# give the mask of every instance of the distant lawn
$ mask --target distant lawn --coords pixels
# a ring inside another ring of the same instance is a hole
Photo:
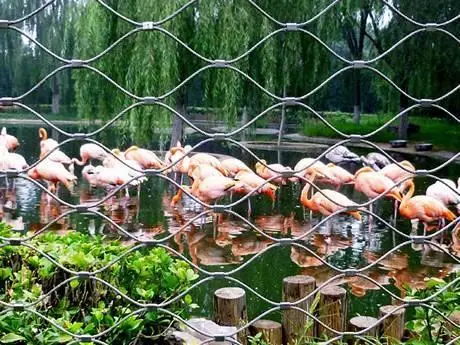
[[[460,125],[447,118],[433,118],[418,116],[409,116],[409,123],[420,126],[420,132],[409,134],[409,141],[416,142],[429,142],[433,144],[435,150],[446,150],[456,152],[460,151],[460,134],[459,136]],[[354,123],[352,119],[352,115],[347,113],[325,113],[325,116],[329,123],[345,134],[358,134],[362,135],[367,134],[379,128],[393,117],[389,115],[362,114],[360,125]],[[335,138],[339,139],[342,137],[317,118],[303,119],[302,128],[302,133],[307,136]],[[397,138],[397,134],[386,127],[368,139],[371,141],[378,142],[387,142]],[[397,119],[388,126],[399,126],[399,119]]]

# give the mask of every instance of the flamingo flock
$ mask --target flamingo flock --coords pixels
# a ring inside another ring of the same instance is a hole
[[[126,195],[129,196],[129,188],[136,187],[139,195],[141,183],[147,180],[142,170],[149,169],[162,170],[164,174],[172,173],[181,175],[181,187],[171,201],[171,206],[178,207],[185,191],[196,199],[209,206],[224,197],[236,195],[264,195],[275,203],[280,187],[290,184],[304,184],[298,199],[300,205],[323,216],[328,216],[334,213],[343,212],[360,221],[362,209],[358,204],[339,191],[345,185],[353,185],[356,191],[363,194],[370,200],[369,207],[371,215],[373,200],[381,196],[394,200],[395,219],[398,212],[402,217],[411,220],[415,225],[422,221],[425,231],[431,230],[434,222],[443,226],[446,220],[451,222],[456,219],[456,214],[448,208],[452,205],[457,207],[456,211],[460,211],[460,178],[457,186],[453,181],[445,179],[428,187],[425,195],[414,195],[415,185],[413,178],[414,165],[408,161],[402,161],[397,164],[391,163],[383,156],[373,152],[360,160],[369,164],[353,173],[337,165],[343,162],[356,162],[359,157],[345,148],[337,147],[329,155],[329,159],[337,163],[325,164],[315,158],[309,157],[301,158],[293,168],[262,160],[257,162],[253,169],[238,158],[227,156],[221,159],[207,153],[193,153],[190,145],[182,146],[180,142],[167,151],[163,159],[148,149],[132,146],[123,151],[117,148],[108,153],[97,144],[87,143],[80,146],[80,158],[71,158],[61,150],[57,141],[49,137],[45,128],[40,128],[38,134],[40,141],[40,162],[30,168],[23,156],[14,152],[19,146],[19,141],[3,128],[0,134],[0,169],[5,170],[13,169],[26,172],[31,179],[45,181],[50,192],[57,193],[60,184],[72,192],[74,185],[78,179],[74,172],[74,165],[82,166],[82,177],[93,187],[109,190],[119,186],[125,186]],[[315,183],[332,187],[319,189]],[[189,185],[183,184],[184,178],[188,178]],[[250,197],[248,197],[249,211],[250,215]],[[372,217],[368,217],[370,228]],[[317,190],[313,191],[312,184]]]

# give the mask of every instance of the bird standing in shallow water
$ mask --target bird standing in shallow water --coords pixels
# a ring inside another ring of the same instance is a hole
[[[442,202],[426,195],[421,195],[413,196],[415,189],[414,181],[410,181],[409,190],[404,196],[399,207],[399,213],[404,217],[411,220],[418,220],[424,223],[424,234],[430,229],[429,224],[444,219],[451,221],[455,220],[456,217],[454,213],[449,210]]]
[[[320,213],[325,216],[328,216],[336,212],[344,210],[348,207],[358,206],[357,204],[344,195],[336,191],[328,189],[324,189],[313,194],[312,198],[308,198],[308,194],[311,184],[314,180],[316,173],[315,171],[310,178],[309,183],[306,184],[302,191],[300,200],[302,205],[312,210]],[[358,220],[362,220],[359,211],[347,211],[345,212]]]
[[[400,191],[394,186],[394,182],[390,179],[381,173],[373,171],[371,167],[365,167],[358,170],[355,174],[354,179],[355,181],[354,185],[356,190],[363,193],[370,199],[376,198],[384,193],[387,198],[392,198],[401,202],[402,198]],[[369,206],[369,232],[372,228],[372,202]]]

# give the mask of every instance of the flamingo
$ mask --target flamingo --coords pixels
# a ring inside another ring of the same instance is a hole
[[[164,164],[153,151],[147,150],[148,149],[139,148],[136,146],[132,146],[126,150],[124,154],[125,158],[129,160],[133,160],[139,163],[143,169],[160,169],[164,168]]]
[[[298,178],[294,176],[289,178],[278,176],[284,172],[294,171],[289,167],[287,167],[280,164],[269,164],[268,166],[266,160],[262,160],[256,163],[255,168],[256,166],[256,173],[261,177],[266,180],[275,177],[277,177],[271,181],[275,182],[273,183],[279,184],[286,185],[288,180],[292,182],[297,182]]]
[[[407,171],[402,168],[396,164],[392,163],[382,168],[380,171],[382,173],[389,178],[395,183],[398,183],[408,177],[412,177],[414,175]],[[405,160],[398,163],[400,165],[408,170],[415,171],[415,168],[409,161]],[[399,185],[399,190],[403,193],[408,189],[410,182],[413,178],[406,180]],[[394,205],[394,220],[396,221],[397,216],[398,204],[398,200],[395,200]]]
[[[383,174],[382,173],[373,171],[371,167],[363,167],[356,172],[354,176],[355,183],[354,184],[356,190],[363,193],[370,199],[375,198],[386,192],[386,197],[393,198],[398,201],[401,201],[402,199],[400,191],[394,186],[394,182]],[[370,215],[369,226],[369,230],[371,230],[372,208],[372,202],[369,206]]]
[[[230,157],[232,158],[227,158],[222,160],[221,162],[221,166],[227,171],[229,176],[231,177],[235,177],[238,173],[243,171],[248,172],[252,172],[252,170],[244,163],[240,160],[236,158]]]
[[[20,145],[18,139],[14,136],[7,133],[7,131],[6,127],[3,127],[0,133],[1,136],[5,138],[6,146],[9,152],[10,151],[15,151]]]
[[[386,166],[391,164],[390,160],[387,157],[380,153],[376,152],[371,152],[365,156],[361,156],[360,158],[364,165],[372,167],[373,170],[378,171],[385,167]]]
[[[207,164],[200,164],[189,170],[189,175],[192,179],[193,181],[198,180],[203,180],[208,177],[213,176],[224,176],[220,171],[213,167]]]
[[[341,167],[334,164],[334,163],[330,163],[326,165],[328,169],[327,173],[331,176],[330,178],[326,177],[320,178],[320,182],[330,184],[337,187],[336,190],[338,190],[345,184],[352,184],[354,180],[354,175],[349,172]]]
[[[322,177],[326,177],[332,179],[331,175],[329,174],[329,170],[327,166],[322,162],[312,158],[303,158],[295,165],[294,169],[297,173],[295,174],[300,177],[306,178],[316,172],[318,176]]]
[[[48,184],[48,190],[51,192],[55,192],[59,183],[61,183],[72,193],[73,183],[78,178],[67,170],[62,163],[56,162],[49,159],[45,159],[28,171],[28,176],[33,179],[37,180],[41,179],[46,181]]]
[[[276,194],[277,187],[271,183],[267,183],[267,181],[253,172],[249,171],[241,170],[235,177],[236,180],[242,182],[244,185],[244,193],[247,194],[254,192],[254,194],[262,194],[266,195],[275,203]],[[252,209],[250,200],[248,197],[248,218],[252,212]]]
[[[399,213],[404,217],[411,220],[418,220],[424,222],[424,235],[429,228],[428,223],[439,221],[445,219],[452,221],[456,218],[455,214],[451,211],[440,201],[429,196],[421,195],[413,196],[415,189],[414,181],[409,181],[409,191],[404,196],[399,207]]]
[[[350,151],[347,147],[341,145],[336,147],[325,155],[326,159],[327,159],[333,163],[338,164],[342,163],[353,162],[355,163],[360,161],[360,159],[358,155]]]
[[[92,187],[101,187],[108,188],[126,184],[128,183],[131,185],[138,185],[139,181],[135,180],[131,181],[132,177],[123,169],[113,169],[100,166],[95,167],[91,165],[86,165],[82,171],[82,175],[88,182]]]
[[[23,156],[19,154],[11,152],[8,152],[5,158],[6,160],[7,168],[13,170],[19,171],[23,171],[29,167],[29,166]]]
[[[190,161],[190,157],[186,155],[193,149],[189,144],[184,147],[182,147],[179,141],[176,146],[171,148],[165,155],[165,163],[168,165],[174,164],[171,169],[175,172],[179,172],[183,174],[187,174],[189,169]]]
[[[228,176],[228,171],[224,168],[219,160],[215,157],[209,154],[205,153],[197,153],[190,158],[189,169],[193,169],[198,165],[203,164],[207,164],[215,168],[221,172],[224,176]]]
[[[52,161],[63,164],[69,166],[69,170],[73,175],[74,167],[74,161],[68,156],[58,148],[55,148],[59,145],[57,141],[48,137],[47,131],[43,128],[39,128],[39,136],[41,140],[40,145],[40,154],[39,158],[42,159],[46,157]],[[50,154],[49,153],[50,151],[54,151]]]
[[[458,212],[460,212],[460,197],[459,193],[460,189],[460,178],[458,178],[457,182],[458,188],[455,184],[455,182],[449,179],[441,179],[444,182],[438,181],[428,187],[426,191],[426,195],[438,200],[442,202],[446,207],[450,205],[456,205]]]
[[[184,188],[197,198],[204,203],[208,203],[214,202],[223,197],[227,195],[231,192],[239,192],[244,191],[244,185],[230,178],[223,176],[209,176],[201,180],[198,179],[193,182],[191,189],[190,186],[183,186],[179,190],[178,194],[174,197],[171,203],[172,206],[175,206],[181,198],[183,193]]]
[[[357,204],[344,195],[334,190],[326,189],[316,192],[309,200],[308,194],[311,184],[314,180],[317,173],[313,172],[308,183],[305,186],[302,191],[300,201],[303,206],[320,213],[325,216],[327,216],[336,212],[344,210],[349,207],[357,206]],[[361,217],[359,211],[347,211],[345,212],[360,221]]]
[[[130,160],[125,158],[123,153],[118,149],[113,149],[112,152],[113,155],[107,155],[103,162],[103,166],[107,168],[111,168],[118,169],[132,178],[130,179],[136,178],[137,181],[139,181],[137,193],[138,199],[140,195],[140,184],[148,179],[141,173],[142,167],[138,162],[134,160]],[[128,197],[128,191],[126,192]]]
[[[81,160],[76,159],[78,158],[73,158],[72,161],[78,165],[81,166],[85,165],[89,160],[91,165],[91,160],[97,160],[102,162],[107,156],[107,153],[103,148],[96,144],[92,143],[87,143],[80,146],[80,154]]]

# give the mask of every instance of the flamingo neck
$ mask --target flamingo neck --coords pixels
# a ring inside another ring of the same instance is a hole
[[[404,207],[404,206],[410,198],[412,198],[413,195],[415,191],[415,185],[412,180],[411,182],[410,180],[410,187],[408,192],[404,195],[402,200],[401,203],[400,207]]]
[[[317,172],[315,171],[311,174],[310,178],[304,188],[302,192],[301,198],[301,202],[308,206],[309,203],[310,205],[311,199],[308,198],[308,194],[312,184],[316,176]]]
[[[41,140],[46,140],[48,137],[47,131],[43,128],[40,128],[39,131],[39,136]]]

